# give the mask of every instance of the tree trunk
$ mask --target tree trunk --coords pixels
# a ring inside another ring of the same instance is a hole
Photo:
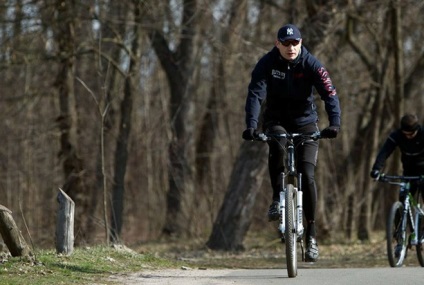
[[[119,242],[122,227],[125,184],[125,176],[128,157],[128,144],[131,127],[132,108],[133,100],[133,95],[131,79],[131,75],[137,64],[134,56],[138,53],[139,29],[139,25],[134,25],[133,31],[134,35],[131,48],[131,54],[134,55],[130,58],[129,65],[128,75],[125,79],[124,98],[121,104],[121,121],[119,127],[119,132],[116,150],[115,151],[115,175],[112,196],[112,208],[111,221],[112,219],[111,238],[111,242]],[[135,4],[134,16],[137,22],[139,22],[140,10],[139,6]]]
[[[392,107],[388,106],[390,103],[390,91],[393,90],[391,74],[392,69],[393,57],[392,50],[378,42],[375,42],[376,47],[373,49],[380,51],[379,55],[373,54],[371,49],[364,49],[357,41],[357,34],[355,30],[356,21],[354,17],[349,17],[347,23],[347,38],[348,42],[366,67],[368,72],[373,80],[377,83],[369,97],[368,103],[365,107],[370,109],[363,113],[362,120],[358,125],[359,130],[354,140],[354,145],[357,149],[355,153],[354,163],[358,165],[352,169],[357,169],[358,184],[361,185],[359,195],[362,199],[359,200],[358,224],[357,235],[359,240],[365,240],[369,239],[371,227],[372,194],[371,191],[373,181],[368,177],[379,146],[381,143],[382,133],[387,133],[387,124],[383,124],[392,118],[383,115],[384,110]],[[363,142],[364,137],[369,138],[367,146],[360,146]],[[386,12],[385,19],[390,19],[390,14]],[[360,159],[365,156],[367,159]]]
[[[239,134],[232,133],[232,126],[227,128],[223,127],[228,123],[228,115],[232,109],[232,104],[228,102],[227,89],[227,79],[226,74],[231,74],[236,59],[231,56],[232,52],[240,49],[242,42],[235,40],[236,34],[231,31],[240,30],[246,18],[247,10],[247,1],[243,1],[232,1],[230,4],[228,27],[223,27],[217,26],[214,34],[219,40],[220,44],[212,44],[212,55],[213,61],[211,62],[212,78],[212,83],[206,109],[200,125],[196,146],[196,184],[201,192],[203,197],[207,197],[208,208],[207,213],[210,217],[210,226],[213,224],[222,199],[220,195],[223,191],[223,182],[228,180],[226,171],[221,166],[222,163],[228,163],[232,160],[224,161],[223,156],[229,159],[228,153],[224,154],[222,150],[222,137],[226,140],[230,140],[232,135],[239,137]],[[209,20],[202,23],[203,33],[210,32]],[[196,206],[201,202],[200,195],[196,195]],[[199,218],[199,223],[205,224],[204,220]],[[213,15],[209,15],[213,20]]]
[[[0,205],[0,232],[2,237],[12,256],[16,257],[17,256],[31,256],[33,255],[25,240],[17,226],[12,216],[12,212],[4,206]]]
[[[169,191],[167,195],[166,221],[162,232],[167,235],[174,235],[178,236],[182,235],[189,234],[191,229],[189,219],[189,214],[185,212],[193,199],[194,191],[194,165],[195,161],[194,156],[194,104],[193,100],[195,91],[190,80],[193,76],[195,67],[194,64],[197,56],[195,48],[194,41],[196,34],[198,14],[197,7],[197,1],[189,0],[183,0],[183,11],[181,27],[181,40],[175,52],[171,51],[168,43],[163,34],[161,29],[153,29],[149,32],[149,36],[156,54],[159,59],[168,79],[171,95],[170,106],[172,138],[169,147]]]
[[[253,212],[253,208],[257,193],[262,183],[264,175],[266,175],[267,165],[266,161],[267,153],[267,145],[256,142],[244,142],[241,146],[236,163],[233,169],[229,186],[225,196],[224,201],[213,226],[212,232],[207,243],[208,247],[215,250],[239,250],[243,249],[243,241],[250,225]]]
[[[59,71],[56,78],[56,85],[59,95],[60,116],[57,120],[60,131],[60,149],[59,157],[62,162],[65,180],[62,188],[72,199],[78,205],[76,217],[76,227],[80,233],[80,236],[84,238],[85,234],[83,217],[89,207],[88,203],[87,192],[84,186],[83,176],[84,170],[84,164],[79,154],[78,133],[78,122],[77,108],[75,99],[74,80],[74,64],[75,60],[74,53],[75,37],[74,30],[75,24],[74,5],[74,1],[64,0],[66,1],[57,1],[56,8],[58,13],[55,33],[55,37],[58,44],[60,59]]]
[[[398,123],[405,109],[404,104],[405,101],[404,96],[404,76],[403,49],[402,26],[402,22],[400,2],[399,0],[392,0],[392,35],[394,51],[395,65],[395,76],[394,80],[395,84],[395,88],[394,99],[397,104],[395,104],[395,113],[396,123]]]

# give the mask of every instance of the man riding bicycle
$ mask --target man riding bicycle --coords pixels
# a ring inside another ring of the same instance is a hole
[[[403,175],[408,176],[417,176],[424,175],[424,130],[419,123],[418,118],[415,114],[405,114],[401,119],[399,128],[390,133],[377,155],[370,174],[372,178],[376,179],[380,176],[380,172],[384,165],[387,159],[397,147],[401,150],[401,159],[403,170]],[[422,198],[424,199],[424,187],[423,183],[411,182],[410,194],[415,195],[418,189],[420,189]],[[398,244],[395,249],[395,257],[399,257],[403,245]],[[405,197],[401,191],[399,197],[399,201],[403,202]]]
[[[424,128],[419,124],[418,117],[414,114],[405,114],[401,119],[399,128],[390,133],[377,155],[370,174],[371,178],[378,178],[387,158],[392,154],[397,146],[401,152],[401,159],[403,170],[403,175],[408,176],[417,176],[424,175]],[[411,192],[414,196],[418,188],[420,189],[423,199],[424,197],[424,184],[411,183]],[[399,197],[400,201],[403,201],[403,197]]]
[[[262,103],[265,102],[264,121],[263,128],[266,132],[279,133],[292,132],[305,133],[318,131],[318,119],[317,108],[315,104],[314,89],[318,92],[324,102],[329,122],[329,126],[321,132],[324,137],[335,138],[339,132],[341,111],[338,96],[327,71],[323,66],[302,44],[301,34],[297,27],[291,24],[287,24],[279,29],[273,49],[263,56],[256,65],[252,72],[252,77],[249,85],[245,109],[246,113],[246,129],[243,133],[243,138],[247,140],[253,140],[257,132],[260,111]],[[305,261],[315,262],[319,255],[316,239],[315,218],[317,195],[314,175],[318,151],[318,141],[309,141],[304,143],[297,148],[297,163],[298,171],[302,173],[303,197],[303,204],[306,221],[306,247]],[[269,221],[279,220],[279,193],[280,189],[278,179],[279,174],[284,171],[284,152],[285,138],[278,142],[274,141],[268,141],[269,151],[268,166],[273,190],[272,201],[268,213]]]

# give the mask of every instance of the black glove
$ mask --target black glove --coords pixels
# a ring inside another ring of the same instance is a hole
[[[321,131],[321,137],[326,138],[336,138],[339,131],[340,131],[340,127],[338,126],[329,126]]]
[[[376,179],[380,176],[380,171],[376,169],[372,169],[370,173],[371,178]]]
[[[247,128],[244,132],[243,130],[242,138],[245,140],[254,140],[258,135],[257,131],[253,128]]]

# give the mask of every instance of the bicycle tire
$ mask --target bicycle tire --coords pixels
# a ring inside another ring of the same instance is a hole
[[[286,204],[285,209],[285,222],[286,226],[285,233],[286,257],[288,276],[292,278],[297,276],[297,252],[296,254],[297,247],[296,226],[295,228],[296,219],[296,213],[295,215],[296,206],[295,204],[297,200],[295,196],[294,185],[289,183],[286,188],[285,195],[285,200]]]
[[[424,216],[420,215],[419,214],[418,222],[416,226],[418,230],[418,242],[416,246],[417,257],[421,267],[424,267],[424,243],[423,245],[424,239]]]
[[[402,221],[408,217],[403,214],[404,207],[401,202],[397,201],[392,206],[387,220],[386,231],[387,250],[388,260],[391,267],[401,267],[406,256],[407,247],[407,243],[406,232],[402,230]],[[399,244],[402,247],[396,250],[396,248]]]

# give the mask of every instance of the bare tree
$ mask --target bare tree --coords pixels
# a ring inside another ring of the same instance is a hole
[[[0,152],[0,192],[4,193],[2,203],[14,212],[22,210],[35,243],[46,247],[52,243],[54,216],[47,214],[55,211],[54,195],[59,187],[67,187],[76,204],[76,240],[97,243],[112,220],[115,233],[120,242],[134,243],[156,239],[164,233],[194,235],[198,238],[209,237],[210,247],[236,249],[243,248],[243,237],[251,231],[261,230],[267,237],[276,238],[273,228],[264,228],[263,221],[271,191],[261,144],[241,142],[246,88],[254,64],[271,46],[282,23],[293,22],[301,28],[305,44],[327,67],[340,96],[342,111],[342,131],[336,140],[321,142],[316,177],[318,192],[317,222],[320,236],[344,235],[348,237],[366,239],[374,229],[381,230],[386,208],[395,198],[395,191],[383,191],[368,177],[370,164],[382,140],[397,123],[402,108],[419,113],[424,105],[423,89],[424,59],[422,47],[424,20],[424,3],[418,0],[390,1],[257,1],[137,1],[142,13],[136,21],[133,1],[64,1],[48,0],[26,1],[3,1],[0,7],[0,123],[3,140]],[[113,195],[115,211],[102,212],[101,201],[110,209]],[[105,109],[109,105],[107,115],[101,119],[95,108]],[[396,157],[391,157],[387,167],[396,170]],[[255,157],[248,161],[240,157],[242,151]],[[23,220],[17,217],[17,226],[22,227]],[[323,116],[319,123],[322,128],[326,122]]]
[[[166,221],[162,232],[168,235],[178,235],[190,233],[190,225],[186,222],[187,218],[186,210],[188,209],[190,202],[185,202],[185,199],[191,199],[194,191],[194,170],[193,166],[194,160],[194,130],[193,121],[194,117],[192,76],[195,68],[194,63],[197,56],[195,45],[195,38],[199,14],[197,7],[197,1],[193,0],[184,0],[182,10],[180,33],[177,37],[179,41],[174,52],[170,48],[170,44],[165,37],[162,31],[162,27],[153,27],[148,31],[148,35],[158,58],[167,76],[171,95],[171,106],[170,106],[172,138],[169,147],[169,191],[167,197],[167,211]]]
[[[84,163],[79,150],[79,146],[77,104],[75,100],[74,72],[75,68],[75,21],[76,17],[74,12],[76,8],[73,1],[57,1],[55,6],[57,13],[57,20],[54,31],[59,53],[59,70],[57,74],[55,85],[58,91],[59,99],[60,114],[57,120],[61,135],[60,140],[61,145],[60,158],[62,162],[64,174],[66,179],[62,189],[66,192],[77,205],[76,212],[76,228],[84,234],[83,225],[83,214],[89,206],[85,202],[87,193],[84,182]]]
[[[128,156],[128,142],[131,129],[132,108],[133,100],[133,94],[132,73],[136,70],[139,51],[140,29],[138,25],[133,25],[132,40],[129,58],[128,76],[125,79],[124,97],[121,103],[121,119],[119,128],[119,132],[115,154],[115,175],[112,196],[112,229],[111,240],[118,243],[121,232],[122,226],[124,200],[125,180],[126,168]],[[134,1],[134,18],[136,23],[140,23],[141,8],[137,1]]]
[[[384,127],[383,121],[385,117],[381,114],[391,106],[387,106],[388,97],[395,96],[391,91],[395,87],[392,85],[394,73],[389,72],[395,61],[391,46],[391,38],[398,36],[386,33],[381,35],[378,40],[374,41],[375,47],[373,50],[379,54],[374,54],[370,53],[370,49],[365,49],[359,45],[356,37],[358,29],[364,26],[358,26],[360,18],[350,14],[347,24],[348,24],[347,33],[348,41],[366,67],[370,75],[374,80],[375,84],[374,91],[370,92],[368,105],[370,114],[380,114],[376,116],[362,116],[362,122],[357,126],[362,129],[357,131],[356,144],[360,149],[354,149],[354,153],[364,153],[363,157],[369,157],[369,160],[355,159],[357,172],[357,181],[361,181],[362,195],[363,199],[357,201],[361,207],[359,212],[358,233],[358,238],[362,240],[369,239],[370,228],[371,224],[371,209],[372,195],[370,190],[372,181],[367,177],[373,160],[379,144],[382,139],[382,133],[388,132]],[[381,15],[386,23],[390,23],[393,13],[388,9],[381,9]],[[359,142],[364,135],[370,138],[369,147],[360,146]],[[379,32],[370,26],[365,26],[372,36],[376,36]],[[393,27],[392,31],[396,31],[397,27]],[[380,29],[389,24],[379,27]],[[399,110],[394,112],[399,113]]]

